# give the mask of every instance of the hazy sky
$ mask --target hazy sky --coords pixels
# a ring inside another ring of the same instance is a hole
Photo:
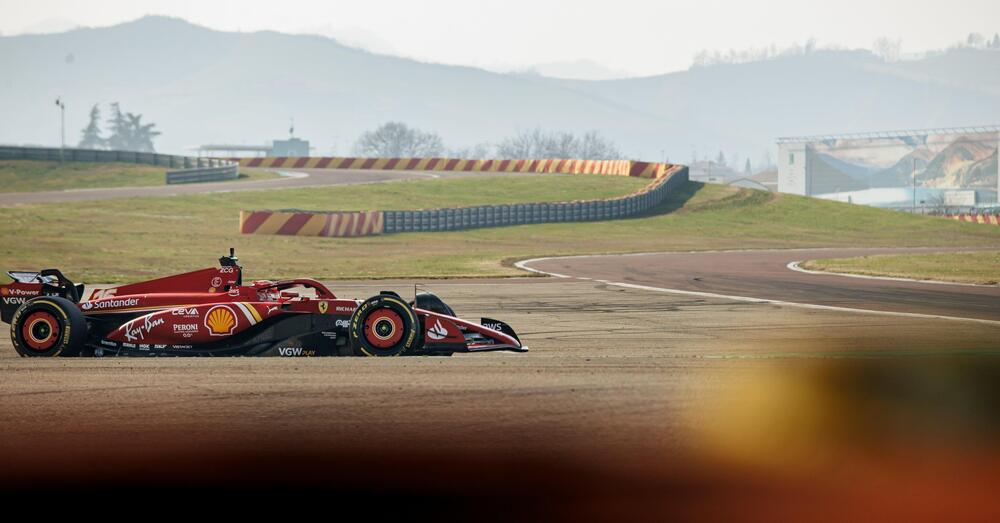
[[[323,34],[379,51],[430,61],[502,69],[519,68],[540,63],[586,60],[632,74],[651,74],[686,69],[697,50],[745,49],[774,43],[780,47],[814,37],[819,43],[868,48],[880,36],[901,39],[904,54],[949,46],[973,31],[992,35],[1000,30],[1000,0],[877,0],[808,1],[804,0],[740,1],[705,0],[658,1],[648,0],[480,0],[386,0],[314,1],[292,0],[241,1],[185,0],[0,0],[0,34],[62,31],[77,26],[106,26],[151,14],[172,15],[219,30],[269,30]]]

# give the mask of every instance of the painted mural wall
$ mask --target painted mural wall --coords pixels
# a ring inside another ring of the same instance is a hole
[[[982,200],[992,198],[995,203],[1000,177],[998,173],[998,145],[1000,133],[935,134],[865,139],[834,139],[806,144],[807,194],[820,195],[858,193],[867,192],[871,200],[877,194],[892,194],[893,190],[912,189],[914,185],[925,195],[952,193],[956,191],[976,191]]]

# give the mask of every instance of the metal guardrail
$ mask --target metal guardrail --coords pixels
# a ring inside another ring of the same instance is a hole
[[[662,204],[671,190],[688,181],[688,167],[679,166],[676,171],[655,181],[644,189],[631,195],[612,199],[589,201],[480,206],[411,211],[384,211],[384,233],[445,231],[526,224],[611,220],[641,215]]]
[[[191,169],[175,171],[168,171],[166,174],[166,182],[168,185],[173,184],[198,183],[217,181],[233,180],[239,178],[239,166],[236,162],[230,165],[225,165],[218,167],[210,167],[199,169]]]
[[[239,163],[226,160],[129,151],[99,150],[71,148],[56,148],[7,146],[0,146],[0,159],[10,159],[48,161],[101,162],[120,162],[160,166],[175,170],[166,173],[166,183],[188,183],[227,180],[239,177]],[[186,181],[171,181],[172,179]]]

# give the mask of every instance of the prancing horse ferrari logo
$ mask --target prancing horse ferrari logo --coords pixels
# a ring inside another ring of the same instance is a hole
[[[327,311],[329,306],[328,302],[322,301],[318,303],[318,307],[319,311],[321,314],[325,314]]]

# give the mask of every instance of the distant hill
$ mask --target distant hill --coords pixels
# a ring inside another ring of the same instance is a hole
[[[528,70],[536,72],[541,76],[560,79],[603,80],[622,78],[633,76],[623,71],[606,67],[591,60],[578,60],[574,61],[564,61],[543,63],[532,66]]]
[[[600,81],[564,80],[521,74],[499,74],[468,67],[447,66],[376,54],[345,46],[330,38],[269,32],[241,33],[219,32],[170,18],[149,17],[107,28],[75,30],[59,34],[0,37],[0,143],[58,143],[58,111],[53,102],[58,95],[67,101],[67,141],[75,144],[92,103],[119,101],[126,110],[141,113],[164,133],[156,142],[160,151],[180,153],[203,143],[260,143],[285,136],[292,116],[298,134],[312,141],[315,155],[347,152],[360,133],[390,119],[439,132],[448,144],[456,147],[497,141],[520,130],[542,127],[555,130],[600,130],[632,158],[690,161],[693,149],[713,157],[719,150],[749,158],[756,163],[777,136],[869,130],[1000,123],[1000,51],[958,50],[918,61],[886,64],[865,51],[824,51],[748,64],[705,67],[653,77]]]

